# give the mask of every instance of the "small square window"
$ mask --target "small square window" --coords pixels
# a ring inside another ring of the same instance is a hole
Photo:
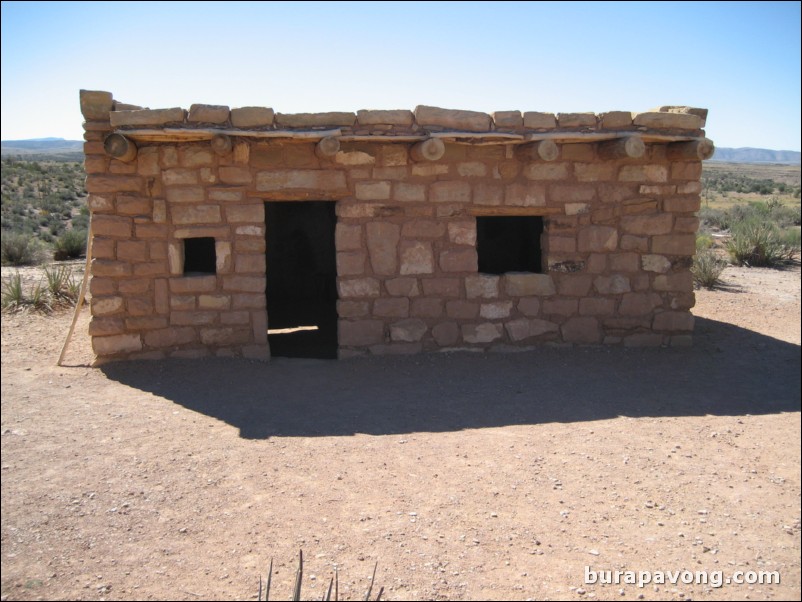
[[[215,239],[212,237],[200,237],[198,238],[188,238],[184,239],[184,275],[203,274],[216,274],[216,258]]]
[[[521,272],[542,273],[541,236],[543,232],[543,218],[539,216],[479,216],[476,218],[478,263],[479,273],[502,274],[508,272]]]

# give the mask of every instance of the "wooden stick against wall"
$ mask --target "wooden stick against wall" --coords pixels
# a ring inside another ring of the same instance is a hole
[[[67,336],[62,348],[57,364],[57,366],[62,366],[65,355],[74,332],[78,317],[82,308],[85,297],[86,290],[91,268],[91,262],[93,241],[92,220],[92,215],[90,211],[88,230],[88,237],[86,253],[86,263],[84,276],[78,298],[76,304],[72,322]]]

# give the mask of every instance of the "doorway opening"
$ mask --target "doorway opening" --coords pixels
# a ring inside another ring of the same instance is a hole
[[[266,296],[268,319],[268,338],[272,356],[336,359],[338,343],[337,337],[335,228],[336,224],[335,203],[324,201],[294,201],[290,202],[266,202],[265,207],[266,237]]]

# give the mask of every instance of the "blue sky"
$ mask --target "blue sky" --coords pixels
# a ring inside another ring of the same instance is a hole
[[[2,140],[53,136],[80,140],[82,133],[77,91],[82,88],[111,91],[121,101],[157,108],[205,103],[235,106],[268,106],[282,112],[410,108],[420,104],[488,111],[517,109],[558,112],[623,110],[640,111],[669,103],[709,108],[707,134],[720,146],[800,150],[800,2],[354,2],[251,3],[247,2],[2,2]]]

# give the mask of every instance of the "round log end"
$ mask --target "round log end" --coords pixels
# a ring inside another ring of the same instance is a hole
[[[536,152],[538,157],[544,161],[554,161],[559,156],[559,146],[552,140],[543,140],[537,143]]]
[[[124,162],[129,162],[136,158],[137,154],[137,148],[134,142],[120,134],[114,133],[106,137],[104,141],[104,149],[107,155]]]
[[[709,159],[714,155],[715,151],[715,146],[712,140],[705,138],[699,140],[697,147],[697,155],[701,160],[705,160]]]
[[[632,136],[625,139],[624,146],[624,152],[627,157],[632,158],[641,158],[645,153],[646,148],[642,139],[636,136]]]
[[[340,142],[337,136],[328,136],[323,138],[317,143],[315,151],[318,157],[325,158],[331,158],[335,156],[340,149]]]
[[[411,156],[416,161],[435,161],[441,159],[445,152],[445,145],[442,140],[435,138],[430,138],[414,145],[411,150]]]
[[[217,154],[222,156],[232,151],[232,142],[229,136],[222,134],[215,134],[211,140],[211,149]]]

